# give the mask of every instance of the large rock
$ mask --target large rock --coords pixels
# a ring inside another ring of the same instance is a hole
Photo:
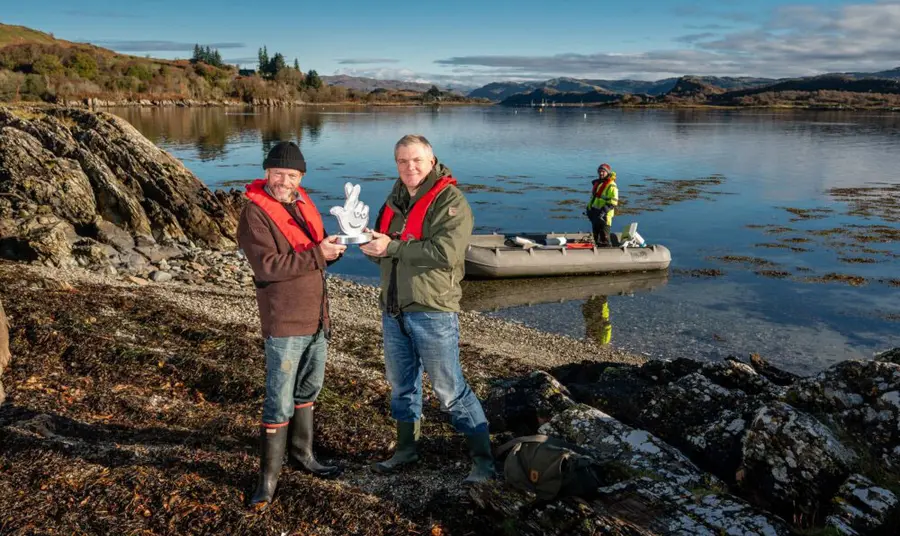
[[[893,348],[893,349],[880,353],[876,358],[877,361],[890,362],[900,365],[900,348]]]
[[[742,465],[739,471],[739,485],[747,495],[758,497],[759,502],[784,515],[803,516],[811,520],[830,499],[855,467],[859,456],[841,442],[831,430],[814,418],[782,402],[776,402],[759,409],[744,438]]]
[[[578,405],[559,414],[539,429],[540,433],[562,438],[583,448],[605,469],[602,473],[608,480],[607,485],[598,489],[598,501],[608,514],[661,534],[690,534],[695,535],[748,534],[786,535],[791,532],[782,520],[766,513],[727,493],[723,482],[699,469],[676,449],[646,431],[629,427],[603,412],[585,405]]]
[[[76,261],[72,257],[73,244],[80,239],[71,223],[51,215],[30,217],[21,220],[15,230],[13,235],[0,236],[0,256],[13,259],[40,263],[51,266],[61,267],[75,265]]]
[[[544,504],[538,504],[526,493],[507,488],[498,482],[490,482],[482,485],[471,487],[469,493],[475,504],[489,515],[496,518],[496,523],[506,529],[506,533],[525,536],[652,536],[660,533],[614,515],[607,511],[603,504],[596,501],[590,503],[580,500],[571,498]]]
[[[794,406],[819,416],[833,428],[839,431],[843,439],[852,443],[857,449],[867,451],[870,457],[895,474],[900,473],[900,365],[889,360],[892,354],[888,352],[881,357],[885,361],[846,361],[833,366],[814,377],[802,380],[790,388],[785,398]]]
[[[650,361],[641,366],[626,365],[588,361],[562,366],[551,370],[552,375],[570,390],[574,399],[605,411],[625,423],[637,425],[641,415],[648,406],[669,383],[700,370],[703,366],[699,362],[687,359],[678,359],[670,361]]]
[[[751,420],[762,405],[782,397],[786,389],[761,376],[751,365],[732,360],[703,364],[695,361],[681,359],[672,361],[653,361],[639,367],[594,363],[585,363],[553,369],[554,374],[570,391],[575,399],[598,408],[633,426],[648,430],[684,452],[702,467],[731,484],[742,459],[742,440]]]
[[[132,245],[129,237],[151,237],[162,244],[194,244],[217,249],[234,248],[239,202],[236,194],[216,196],[180,162],[145,138],[125,120],[110,114],[73,108],[0,106],[0,195],[0,243],[5,244],[2,255],[24,260],[35,260],[23,243],[34,240],[28,235],[38,231],[25,226],[35,214],[54,216],[72,227],[80,236],[99,240],[124,253]],[[38,234],[59,236],[59,231],[49,230]]]
[[[576,405],[575,401],[570,398],[568,390],[550,375],[542,371],[537,371],[522,379],[505,382],[493,387],[483,405],[493,433],[511,431],[517,436],[534,434],[538,427],[549,421],[557,414]]]
[[[693,373],[670,384],[650,401],[638,420],[639,425],[650,430],[681,450],[708,470],[730,483],[741,462],[741,442],[752,418],[761,405],[759,401],[738,389],[727,389],[699,373]]]
[[[1,302],[0,303],[0,404],[2,404],[5,399],[5,393],[2,381],[2,377],[3,373],[10,361],[11,357],[9,346],[9,327],[7,318]]]
[[[831,527],[848,536],[856,536],[866,534],[891,534],[891,529],[897,528],[898,498],[894,493],[883,487],[875,485],[870,479],[858,474],[854,474],[842,485],[837,494],[832,500],[834,511],[826,520],[826,526]]]

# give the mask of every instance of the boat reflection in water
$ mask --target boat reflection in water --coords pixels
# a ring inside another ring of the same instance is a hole
[[[668,281],[668,271],[651,271],[647,272],[586,276],[489,280],[462,281],[463,296],[461,302],[462,309],[486,312],[493,312],[505,309],[549,303],[561,303],[578,300],[585,300],[581,307],[588,337],[600,344],[609,344],[612,334],[612,322],[608,297],[615,295],[629,295],[640,292],[646,292],[665,285]]]

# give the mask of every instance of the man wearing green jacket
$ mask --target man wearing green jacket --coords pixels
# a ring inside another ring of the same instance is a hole
[[[466,248],[474,226],[472,211],[447,167],[438,162],[427,139],[417,135],[406,135],[398,141],[394,150],[399,176],[378,217],[372,241],[362,246],[362,252],[380,264],[382,316],[386,375],[392,389],[391,408],[393,418],[397,421],[397,446],[393,457],[372,466],[376,472],[389,473],[418,460],[417,448],[422,410],[422,374],[427,371],[442,410],[449,414],[455,429],[466,436],[473,464],[465,483],[486,481],[495,474],[487,421],[480,402],[464,378],[459,359],[459,329],[458,316]]]

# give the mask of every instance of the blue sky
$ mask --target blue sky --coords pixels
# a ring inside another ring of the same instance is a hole
[[[194,42],[218,48],[226,61],[255,68],[258,47],[265,45],[270,53],[281,52],[290,62],[297,57],[303,70],[314,69],[325,75],[339,74],[476,86],[492,81],[546,79],[561,76],[598,79],[631,78],[650,80],[687,74],[735,76],[788,77],[839,71],[876,71],[900,66],[900,0],[843,2],[834,0],[811,2],[757,0],[753,3],[733,0],[670,2],[647,0],[635,4],[594,0],[494,2],[463,0],[439,3],[344,0],[333,2],[272,3],[229,0],[208,1],[136,0],[116,5],[104,0],[81,0],[75,8],[70,0],[45,0],[34,2],[0,0],[0,22],[32,27],[71,41],[87,41],[125,53],[166,58],[189,57]]]

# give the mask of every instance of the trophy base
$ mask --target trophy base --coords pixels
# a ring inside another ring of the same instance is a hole
[[[344,245],[361,244],[369,243],[372,239],[372,233],[364,232],[357,235],[346,235],[342,234],[336,235],[337,237],[336,243]]]

